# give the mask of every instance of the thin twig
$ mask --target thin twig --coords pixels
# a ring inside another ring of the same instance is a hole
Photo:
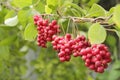
[[[17,12],[21,9],[17,8],[16,8],[12,6],[11,5],[8,1],[4,2],[1,2],[1,6],[2,5],[11,10],[13,10]]]
[[[113,17],[113,14],[111,14],[107,19],[106,17],[106,21],[107,21]]]
[[[68,17],[65,16],[61,16],[60,13],[59,15],[55,14],[42,14],[40,15],[49,16],[47,15],[51,16],[55,16],[60,17],[60,16],[62,17],[61,18],[65,19],[69,19],[73,21],[75,23],[83,23],[88,22],[95,23],[99,23],[104,26],[106,27],[110,27],[115,26],[115,23],[111,24],[108,23],[108,21],[112,16],[112,15],[108,17],[104,17],[92,18],[87,18],[81,17],[83,18],[79,17],[67,16]]]
[[[41,0],[39,0],[34,4],[33,5],[34,7],[38,5],[39,4]]]
[[[66,34],[62,24],[61,23],[61,27],[64,35]]]
[[[106,30],[111,32],[115,32],[115,30],[111,29],[106,29]]]
[[[69,18],[67,27],[66,32],[67,33],[68,33],[70,25],[70,21],[71,21]]]
[[[59,11],[58,9],[57,11],[56,11],[59,17],[63,17],[62,16]]]
[[[113,24],[109,24],[108,21],[113,15],[112,14],[108,17],[104,17],[92,18],[85,18],[77,17],[69,16],[65,17],[67,16],[62,16],[57,9],[57,14],[39,14],[42,16],[55,16],[60,17],[65,19],[69,19],[76,23],[78,23],[82,22],[82,23],[86,22],[97,23],[97,22],[106,27],[110,27],[115,26],[114,22]],[[0,2],[0,4],[4,6],[9,9],[14,10],[17,12],[21,9],[17,8],[16,8],[12,6],[11,5],[8,1],[4,2]],[[33,5],[35,6],[39,4],[38,3],[41,1],[39,0],[36,2],[37,3]]]
[[[115,26],[114,22],[113,24],[102,25],[105,27],[111,27]]]

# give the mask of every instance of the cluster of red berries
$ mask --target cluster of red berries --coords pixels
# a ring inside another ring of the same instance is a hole
[[[80,51],[80,55],[81,55],[83,60],[85,61],[85,65],[88,67],[90,68],[88,69],[94,70],[96,72],[103,73],[105,68],[109,67],[108,66],[108,63],[111,62],[110,53],[108,50],[108,47],[103,44],[96,44],[94,45],[90,46],[92,47],[85,48]]]
[[[53,42],[52,40],[53,48],[53,49],[58,51],[58,56],[61,62],[68,61],[69,61],[72,54],[74,55],[72,56],[78,57],[76,56],[80,56],[80,52],[82,48],[85,48],[90,46],[90,45],[86,40],[84,36],[79,36],[75,39],[72,39],[70,34],[66,34],[65,37],[63,37],[53,36]]]
[[[108,51],[108,47],[103,44],[96,44],[92,45],[86,40],[85,36],[77,36],[77,38],[73,39],[72,38],[70,34],[66,34],[63,38],[63,36],[57,36],[56,34],[60,32],[59,25],[58,25],[56,20],[53,20],[50,24],[49,21],[46,19],[41,18],[43,17],[36,15],[38,16],[34,16],[34,24],[37,25],[38,35],[37,40],[38,42],[38,46],[45,47],[46,47],[46,43],[49,41],[50,43],[52,40],[53,49],[57,51],[58,52],[58,56],[61,62],[69,61],[71,59],[71,55],[75,56],[73,57],[77,57],[79,56],[83,58],[81,59],[85,61],[85,65],[90,69],[95,71],[96,72],[103,73],[105,68],[109,67],[108,66],[108,63],[111,62],[110,52]]]
[[[80,56],[83,58],[81,59],[85,61],[85,65],[90,69],[95,71],[96,72],[103,73],[105,68],[109,67],[108,66],[108,63],[111,62],[110,52],[108,51],[108,47],[103,44],[95,44],[91,46],[89,42],[88,42],[84,36],[78,36],[77,38],[73,39],[72,39],[70,34],[66,34],[65,37],[63,37],[53,36],[53,42],[52,40],[53,49],[56,50],[57,50],[58,54],[58,56],[61,62],[69,61],[71,57],[72,54],[75,57]]]
[[[70,60],[72,52],[73,48],[72,50],[72,44],[73,46],[74,42],[71,38],[71,35],[70,34],[66,34],[65,37],[63,37],[53,36],[53,42],[52,40],[53,49],[56,50],[57,50],[58,54],[58,56],[61,62],[68,61]]]
[[[75,39],[74,40],[75,44],[73,46],[73,55],[74,57],[81,56],[80,53],[81,49],[83,49],[91,46],[90,43],[86,40],[85,36],[79,36]]]
[[[34,24],[37,25],[38,35],[37,39],[38,45],[38,46],[45,47],[46,47],[47,40],[48,41],[52,41],[52,36],[60,32],[59,25],[58,25],[56,20],[53,20],[50,24],[49,21],[46,19],[44,19],[40,16],[36,15],[35,17],[34,15]]]

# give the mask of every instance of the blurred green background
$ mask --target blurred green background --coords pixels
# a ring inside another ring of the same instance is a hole
[[[48,48],[46,49],[41,48],[36,45],[36,41],[33,38],[36,33],[33,34],[33,33],[29,31],[29,29],[28,28],[29,35],[33,36],[33,37],[28,37],[29,39],[33,41],[28,41],[24,39],[24,31],[26,28],[26,26],[32,26],[33,24],[33,15],[39,13],[44,13],[45,11],[46,0],[0,0],[0,80],[120,80],[120,62],[119,58],[120,54],[119,55],[120,49],[119,50],[120,45],[119,44],[120,42],[118,38],[115,33],[111,32],[110,31],[105,42],[110,48],[111,53],[113,61],[110,64],[108,69],[102,74],[96,73],[88,69],[84,66],[84,62],[78,57],[76,58],[72,57],[71,61],[62,63],[58,60],[57,54],[52,48],[51,44],[48,43]],[[108,12],[110,8],[116,5],[120,2],[119,0],[62,0],[64,1],[68,1],[76,4],[82,8],[86,9],[87,10],[93,5],[91,4],[97,3],[104,7]],[[85,27],[80,27],[80,30],[84,31],[83,34],[86,34],[86,30],[87,30],[90,24],[82,23],[84,24],[78,24],[79,26],[83,26]],[[68,11],[64,11],[64,12],[66,16]],[[62,24],[66,25],[67,21]]]

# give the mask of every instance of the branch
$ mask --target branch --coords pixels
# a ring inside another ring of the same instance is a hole
[[[12,6],[11,5],[8,1],[4,2],[0,2],[0,4],[7,8],[11,10],[13,10],[17,12],[19,11],[19,9]]]
[[[62,16],[57,9],[57,14],[39,14],[42,16],[55,16],[60,17],[66,19],[70,19],[74,22],[76,23],[80,23],[83,22],[81,23],[88,22],[95,23],[99,23],[105,27],[111,27],[115,26],[114,22],[113,24],[109,24],[108,21],[113,15],[112,14],[108,17],[104,17],[92,18],[86,18],[82,17],[84,18],[78,17],[69,16],[65,17],[67,16]],[[19,11],[19,8],[16,8],[12,6],[11,5],[8,1],[4,2],[0,2],[0,4],[4,6],[9,9],[14,10],[17,12]],[[38,4],[40,0],[38,0],[36,4],[34,4],[34,6],[38,5]]]
[[[38,5],[40,2],[40,0],[39,0],[34,4],[33,5],[34,7]]]
[[[62,16],[57,12],[59,14],[39,14],[42,16],[55,16],[60,17],[64,19],[71,19],[73,22],[78,23],[83,23],[88,22],[95,23],[99,23],[105,27],[109,27],[110,28],[116,25],[115,24],[115,23],[112,24],[108,23],[108,20],[113,16],[111,15],[108,17],[104,17],[92,18],[88,18],[82,17],[84,18],[78,17],[69,16],[65,17],[67,16]]]
[[[112,15],[108,17],[104,17],[92,18],[85,18],[75,17],[69,16],[68,18],[72,19],[73,21],[73,22],[77,23],[81,23],[82,21],[82,23],[87,22],[95,23],[99,23],[105,27],[111,27],[115,26],[115,23],[112,24],[108,23],[108,21],[112,16]],[[66,18],[67,18],[67,17],[66,16]]]

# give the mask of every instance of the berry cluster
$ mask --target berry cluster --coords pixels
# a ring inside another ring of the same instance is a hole
[[[72,54],[74,57],[81,56],[84,61],[85,61],[85,65],[90,69],[95,71],[96,72],[103,73],[105,68],[107,68],[109,62],[111,62],[110,52],[108,51],[108,47],[103,44],[95,44],[91,46],[89,42],[87,41],[86,40],[84,36],[78,36],[77,38],[73,39],[71,39],[71,35],[70,34],[66,34],[65,37],[63,37],[53,36],[53,40],[52,42],[54,50],[57,50],[58,52],[58,56],[61,62],[68,61],[70,60]]]
[[[71,35],[70,34],[66,34],[65,37],[61,37],[55,36],[54,35],[52,43],[53,45],[53,49],[58,51],[58,56],[61,62],[68,61],[69,61],[72,54],[74,55],[72,56],[78,57],[76,56],[80,56],[80,50],[83,48],[89,47],[90,45],[86,40],[84,36],[79,36],[75,39],[71,39]]]
[[[60,32],[59,25],[58,25],[56,20],[53,20],[50,24],[49,21],[46,19],[41,18],[43,17],[36,15],[38,16],[34,16],[34,24],[37,25],[38,35],[37,39],[38,43],[38,46],[45,47],[46,47],[47,40],[48,41],[52,41],[52,36]]]
[[[85,36],[79,36],[75,39],[74,40],[75,44],[73,46],[73,55],[74,57],[81,56],[80,53],[81,49],[85,48],[90,47],[90,43],[87,41],[86,40]]]
[[[72,52],[72,46],[74,43],[75,42],[71,39],[71,35],[70,34],[66,34],[65,37],[63,37],[53,36],[53,42],[52,40],[53,48],[53,49],[58,51],[58,56],[61,62],[68,61],[70,60]]]
[[[37,25],[38,35],[37,39],[38,43],[38,46],[45,47],[46,47],[46,43],[49,41],[50,43],[52,40],[53,49],[57,51],[58,52],[58,56],[61,62],[69,61],[71,57],[72,54],[74,57],[78,57],[79,56],[83,58],[81,59],[85,61],[85,65],[90,69],[95,71],[96,72],[103,73],[105,68],[107,68],[109,62],[111,62],[110,52],[108,51],[108,47],[103,44],[95,44],[91,46],[91,44],[86,40],[85,36],[77,36],[77,38],[73,39],[72,38],[70,34],[66,34],[63,38],[63,36],[60,36],[62,37],[55,35],[60,32],[59,25],[58,25],[56,20],[54,20],[50,23],[47,19],[43,19],[42,17],[37,15],[38,16],[34,16],[34,24]]]
[[[105,68],[107,68],[109,62],[111,62],[110,53],[108,50],[108,47],[103,44],[96,44],[94,45],[93,45],[90,47],[82,49],[80,52],[81,55],[83,60],[85,61],[85,65],[88,67],[90,68],[88,69],[94,70],[96,72],[103,73]]]

